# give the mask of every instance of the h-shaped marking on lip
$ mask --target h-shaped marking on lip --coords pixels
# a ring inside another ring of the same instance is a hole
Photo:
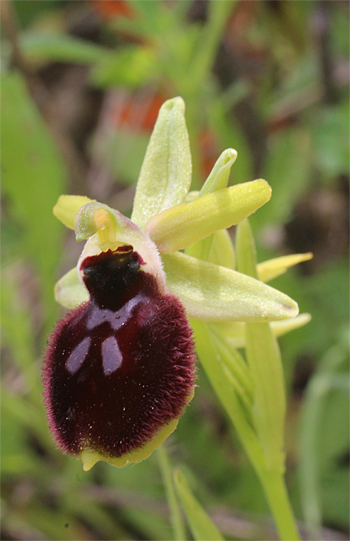
[[[99,325],[106,321],[110,324],[112,329],[115,331],[119,329],[128,321],[131,316],[131,312],[134,307],[142,301],[142,295],[138,295],[126,303],[119,311],[115,312],[108,309],[103,309],[95,308],[87,322],[87,330],[92,330]],[[122,354],[115,336],[110,336],[103,341],[101,345],[103,370],[105,375],[109,375],[120,367],[122,363]],[[91,337],[85,337],[73,350],[70,354],[65,365],[67,370],[73,375],[79,370],[88,354],[91,343]]]
[[[108,309],[95,308],[89,317],[86,325],[88,330],[92,330],[99,325],[107,321],[111,326],[114,331],[119,329],[128,321],[131,316],[131,312],[134,307],[142,301],[143,297],[142,295],[138,295],[127,302],[121,309],[116,312]]]

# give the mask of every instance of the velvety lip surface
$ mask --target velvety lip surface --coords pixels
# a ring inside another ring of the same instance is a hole
[[[131,246],[123,246],[114,252],[110,251],[84,259],[81,266],[85,284],[90,293],[91,300],[70,312],[59,322],[50,338],[44,365],[44,395],[51,430],[58,446],[65,452],[78,454],[84,449],[91,449],[109,457],[117,457],[141,447],[155,435],[161,427],[180,416],[189,399],[195,380],[195,353],[190,327],[182,305],[173,294],[159,292],[155,278],[139,268],[142,262]]]

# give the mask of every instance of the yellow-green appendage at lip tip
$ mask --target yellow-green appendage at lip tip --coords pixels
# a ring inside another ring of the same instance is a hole
[[[123,467],[130,463],[136,463],[146,459],[173,433],[177,426],[179,419],[174,419],[167,425],[162,428],[151,441],[147,443],[142,447],[120,457],[114,458],[110,458],[101,455],[94,451],[86,449],[81,452],[80,457],[83,463],[83,467],[84,471],[88,471],[99,461],[104,461],[111,465],[118,467]]]
[[[109,458],[89,449],[84,449],[79,456],[83,463],[83,467],[84,471],[88,471],[99,461],[104,461],[111,465],[118,467],[123,467],[130,463],[135,463],[140,462],[148,458],[175,430],[178,424],[180,417],[174,419],[160,429],[153,438],[142,447],[120,457],[114,458]],[[194,387],[190,393],[185,407],[190,403],[194,396]]]

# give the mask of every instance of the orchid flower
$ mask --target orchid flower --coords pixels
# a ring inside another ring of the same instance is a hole
[[[61,195],[54,209],[54,215],[75,232],[77,241],[86,241],[77,266],[60,279],[55,288],[56,300],[71,311],[59,322],[49,340],[43,371],[44,393],[50,428],[57,445],[62,451],[80,457],[86,471],[100,459],[118,467],[145,459],[175,430],[179,419],[194,393],[196,356],[192,327],[197,339],[206,327],[216,340],[216,348],[245,347],[247,339],[245,323],[270,322],[273,335],[279,335],[306,322],[308,316],[298,316],[297,302],[263,282],[310,256],[304,255],[276,259],[258,266],[254,277],[236,270],[235,253],[227,228],[240,223],[271,199],[271,189],[264,179],[227,187],[231,168],[237,156],[236,150],[228,149],[222,153],[200,192],[190,192],[191,176],[191,158],[182,98],[176,98],[163,103],[146,154],[137,185],[131,220],[106,205],[81,196]],[[240,386],[247,382],[247,391],[241,395],[248,405],[252,395],[251,377],[237,355],[236,375],[241,370]],[[203,346],[197,349],[200,358]]]

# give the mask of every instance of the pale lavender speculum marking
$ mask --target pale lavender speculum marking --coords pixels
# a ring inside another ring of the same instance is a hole
[[[69,356],[67,360],[65,365],[67,370],[72,374],[74,374],[78,371],[86,357],[91,343],[91,337],[85,337],[73,350]]]
[[[103,341],[102,346],[102,359],[104,374],[107,376],[119,368],[122,363],[122,354],[119,348],[117,341],[113,335]]]

